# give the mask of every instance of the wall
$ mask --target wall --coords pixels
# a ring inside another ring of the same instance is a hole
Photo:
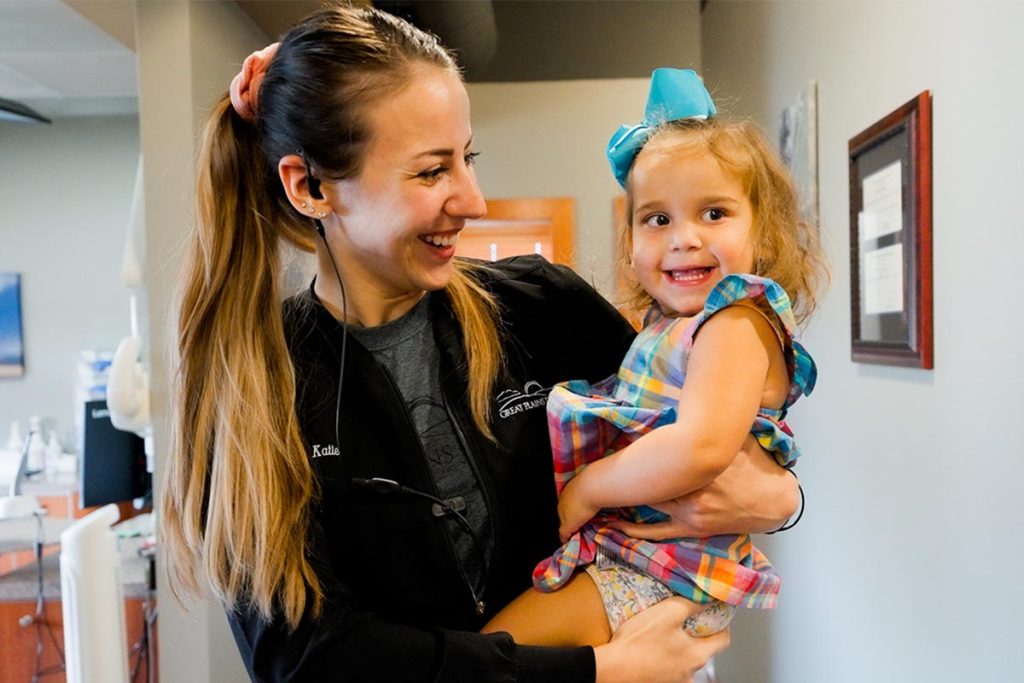
[[[468,83],[476,148],[482,152],[477,168],[478,179],[486,198],[544,197],[573,197],[576,201],[576,269],[609,295],[612,291],[613,228],[612,201],[620,191],[611,174],[603,152],[612,133],[623,123],[637,123],[643,116],[649,72],[643,78],[543,81],[516,83]],[[700,70],[699,24],[696,3],[686,2],[669,9],[657,3],[640,5],[649,21],[662,20],[662,41],[642,54],[654,66],[667,65]],[[580,50],[600,40],[583,28],[566,45],[580,45]],[[625,47],[609,44],[602,59],[613,62],[625,57]],[[672,18],[676,31],[663,28],[666,15]],[[532,2],[516,5],[525,12]],[[495,11],[508,12],[500,2]],[[569,11],[569,2],[558,11]],[[673,40],[664,39],[671,32]]]
[[[608,139],[620,124],[641,120],[648,86],[647,79],[617,79],[613,80],[540,82],[517,84],[469,84],[475,148],[482,152],[477,164],[478,179],[485,196],[491,198],[548,197],[570,197],[576,200],[576,243],[575,268],[584,276],[609,293],[613,242],[612,201],[620,189],[611,174],[603,153]]]
[[[1013,573],[1024,564],[1018,487],[1024,476],[1018,424],[1024,407],[1024,325],[1016,314],[1017,262],[1024,246],[1024,208],[1019,201],[1024,140],[1016,113],[1024,109],[1024,97],[1018,84],[1024,5],[1015,2],[938,3],[711,2],[702,16],[702,56],[707,82],[738,113],[752,116],[775,135],[779,112],[812,78],[819,81],[819,135],[822,231],[833,265],[833,285],[804,339],[820,366],[818,391],[794,410],[792,422],[807,454],[799,469],[808,497],[808,514],[797,528],[764,544],[785,579],[780,607],[772,615],[744,615],[734,632],[734,647],[719,663],[722,683],[853,683],[999,681],[1020,680],[1024,654],[1017,641],[1024,589]],[[935,370],[928,371],[856,364],[850,360],[847,142],[853,135],[927,88],[933,91]]]
[[[47,418],[69,450],[73,445],[73,411],[79,350],[102,348],[113,350],[122,337],[129,333],[129,294],[119,279],[138,155],[138,122],[134,116],[124,117],[56,119],[52,125],[0,122],[0,245],[0,271],[20,272],[26,373],[23,377],[0,379],[0,433],[5,444],[11,420],[19,420],[24,434],[31,414]]]

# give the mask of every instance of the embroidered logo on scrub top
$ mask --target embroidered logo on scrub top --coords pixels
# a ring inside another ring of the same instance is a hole
[[[522,391],[515,389],[507,389],[498,394],[496,398],[498,405],[498,415],[502,418],[507,418],[523,412],[545,406],[551,387],[544,387],[537,381],[528,381],[524,386]]]

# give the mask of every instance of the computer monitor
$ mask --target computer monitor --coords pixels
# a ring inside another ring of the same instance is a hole
[[[80,504],[81,508],[128,501],[141,497],[149,492],[150,476],[147,471],[143,439],[132,433],[116,429],[111,422],[109,411],[105,399],[84,402],[84,427],[82,453],[80,468]]]

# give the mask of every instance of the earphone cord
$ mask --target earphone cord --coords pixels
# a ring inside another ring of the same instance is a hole
[[[439,506],[446,515],[451,515],[457,522],[470,536],[473,545],[479,558],[480,566],[480,580],[476,585],[471,581],[468,573],[461,562],[457,562],[462,577],[473,598],[476,615],[482,615],[486,609],[486,605],[483,599],[483,595],[486,587],[485,583],[486,559],[482,544],[476,532],[466,518],[458,511],[446,502],[434,496],[418,490],[407,487],[401,487],[404,493],[423,498]]]
[[[348,330],[347,321],[347,302],[344,284],[332,252],[327,242],[323,225],[319,219],[314,219],[317,231],[324,243],[339,285],[342,299],[342,318],[343,330],[340,356],[338,385],[335,414],[335,442],[340,449],[340,413]],[[439,506],[445,514],[454,517],[459,525],[469,534],[481,564],[481,583],[485,580],[484,569],[486,565],[486,559],[481,541],[469,521],[460,513],[443,500],[424,492],[397,484],[388,480],[374,480],[378,481],[388,481],[400,492],[423,498]],[[475,586],[460,562],[459,569],[473,599],[476,613],[481,616],[486,608],[483,600],[484,586]]]
[[[459,571],[471,595],[477,615],[483,615],[487,608],[483,598],[486,587],[486,557],[479,537],[467,519],[449,503],[431,494],[400,484],[394,480],[378,477],[368,479],[357,477],[350,480],[353,485],[380,495],[408,495],[422,498],[434,504],[438,508],[433,511],[435,517],[452,516],[468,534],[479,557],[481,572],[478,584],[474,585],[462,563],[458,563]]]
[[[343,329],[339,368],[339,374],[335,414],[335,443],[340,449],[340,412],[344,371],[344,365],[346,357],[346,345],[348,332],[347,317],[347,304],[345,287],[338,267],[325,236],[325,232],[322,222],[318,219],[314,219],[317,231],[324,243],[339,285],[342,301],[342,321]]]

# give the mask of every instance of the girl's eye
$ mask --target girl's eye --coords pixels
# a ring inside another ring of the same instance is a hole
[[[464,161],[468,166],[472,166],[476,164],[476,159],[480,156],[480,152],[470,152],[465,155]]]
[[[662,213],[657,213],[646,217],[642,220],[642,224],[647,227],[657,228],[666,226],[670,224],[670,220],[668,216]]]
[[[703,219],[714,223],[721,220],[726,217],[726,212],[720,208],[708,208],[703,213]]]

